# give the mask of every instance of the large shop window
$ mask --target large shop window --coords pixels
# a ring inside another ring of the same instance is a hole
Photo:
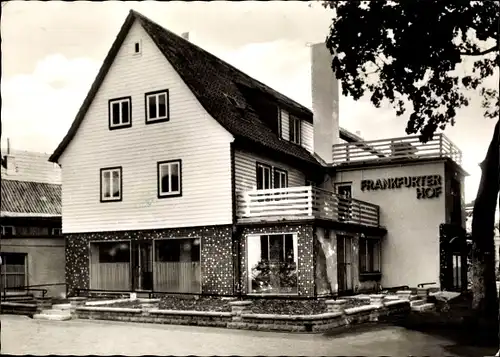
[[[381,269],[381,252],[380,239],[370,238],[360,238],[359,243],[359,265],[361,274],[366,273],[380,273]]]
[[[201,266],[200,262],[201,242],[199,238],[173,238],[169,239],[155,240],[154,285],[154,291],[167,292],[201,293]]]
[[[1,253],[1,258],[2,262],[1,267],[1,287],[10,288],[10,289],[14,288],[23,287],[27,285],[26,262],[27,255],[23,253]]]
[[[250,293],[267,294],[295,294],[298,292],[297,277],[297,261],[298,255],[296,234],[274,234],[272,235],[250,236],[247,241],[248,253],[248,265],[249,269],[248,284]]]
[[[126,241],[120,242],[98,242],[90,244],[90,272],[91,276],[90,281],[91,289],[114,290],[130,290],[130,242]]]

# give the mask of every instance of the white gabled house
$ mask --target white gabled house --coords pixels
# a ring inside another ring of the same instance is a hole
[[[453,195],[447,191],[439,198],[442,182],[447,190],[452,176],[458,184],[453,190],[463,190],[463,171],[457,163],[459,151],[443,136],[438,136],[440,146],[435,154],[419,156],[418,143],[410,138],[409,151],[400,152],[400,139],[392,139],[390,148],[366,141],[338,127],[338,84],[330,69],[330,56],[323,43],[312,47],[313,112],[132,10],[120,31],[69,131],[50,158],[62,167],[63,232],[66,237],[66,276],[70,294],[83,290],[176,292],[229,295],[238,294],[292,294],[306,296],[374,289],[381,283],[385,286],[403,285],[432,280],[441,285],[439,255],[439,224],[444,223],[462,225],[460,207],[449,210]],[[415,232],[404,233],[405,226],[419,226],[413,219],[431,219]],[[438,253],[426,269],[411,268],[426,261],[433,252]],[[414,190],[421,190],[425,199],[413,203]],[[394,214],[390,204],[400,200],[402,206]],[[406,207],[418,203],[417,214]],[[420,255],[415,253],[415,246],[425,247]],[[385,188],[396,193],[388,198]],[[416,171],[420,178],[412,179]]]

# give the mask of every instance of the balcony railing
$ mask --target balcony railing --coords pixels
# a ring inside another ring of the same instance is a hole
[[[399,159],[422,158],[450,158],[461,166],[462,156],[462,151],[443,134],[435,134],[433,138],[424,144],[419,141],[419,136],[410,136],[399,138],[384,139],[342,144],[333,145],[333,163],[336,164],[370,161],[391,161]]]
[[[237,214],[240,221],[253,220],[277,220],[289,218],[319,218],[350,223],[360,224],[370,226],[379,226],[379,206],[354,199],[344,198],[328,191],[310,186],[304,186],[302,187],[293,187],[277,189],[256,190],[248,191],[237,196],[238,202],[238,209]]]

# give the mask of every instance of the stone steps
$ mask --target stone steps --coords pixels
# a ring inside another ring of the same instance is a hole
[[[411,301],[410,302],[411,307],[421,306],[427,303],[426,300],[420,299],[419,300],[415,300]]]
[[[414,311],[421,312],[433,310],[435,308],[435,304],[433,303],[425,303],[415,306],[411,306],[411,310]]]
[[[39,314],[37,314],[33,315],[33,319],[42,320],[60,321],[64,321],[72,319],[70,314],[49,314],[45,313],[46,309]]]
[[[41,320],[64,321],[71,319],[70,308],[70,304],[54,304],[51,309],[46,309],[42,310],[39,314],[34,314],[33,319]]]

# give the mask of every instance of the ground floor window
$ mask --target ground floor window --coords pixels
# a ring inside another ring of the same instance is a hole
[[[27,285],[27,275],[26,270],[27,266],[26,262],[27,254],[23,253],[1,253],[1,281],[2,287],[8,288],[12,288],[23,287]]]
[[[175,238],[169,239],[155,240],[154,283],[154,291],[164,292],[201,293],[201,240],[198,238]]]
[[[91,289],[106,290],[132,290],[136,291],[149,290],[164,292],[201,293],[201,264],[200,260],[201,246],[199,238],[185,238],[179,239],[173,238],[169,239],[128,241],[102,242],[91,242],[90,247],[90,283]]]
[[[94,242],[90,244],[90,285],[91,289],[108,290],[130,290],[130,263],[131,253],[129,241],[117,241],[113,242]]]
[[[381,269],[381,254],[380,239],[368,238],[360,238],[359,243],[359,263],[360,273],[380,273]]]
[[[249,236],[247,240],[248,274],[248,284],[250,293],[287,294],[295,294],[298,292],[297,277],[297,264],[298,260],[297,239],[297,234],[274,234],[268,235]]]

